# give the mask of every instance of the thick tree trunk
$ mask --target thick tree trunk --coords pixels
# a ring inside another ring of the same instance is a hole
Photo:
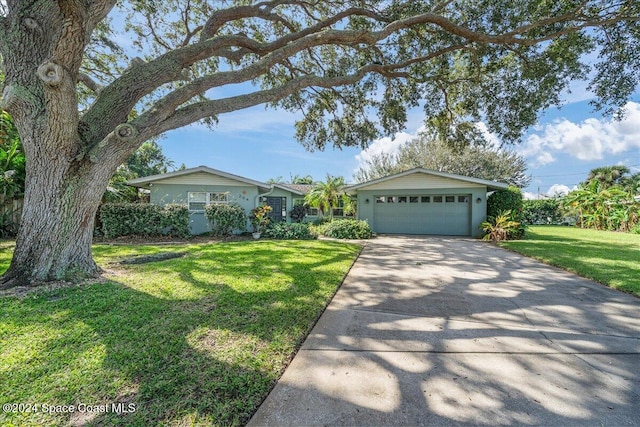
[[[27,184],[20,230],[17,238],[15,250],[10,268],[2,278],[0,289],[20,285],[32,285],[42,282],[54,280],[75,280],[98,275],[99,270],[92,257],[91,248],[96,211],[106,187],[111,171],[108,165],[74,161],[62,153],[57,156],[32,156],[27,166]]]
[[[118,165],[137,148],[136,142],[106,147],[111,139],[92,133],[91,124],[80,122],[76,89],[82,56],[93,25],[111,8],[114,2],[17,2],[12,5],[10,14],[0,21],[0,27],[5,35],[0,41],[0,52],[3,56],[6,76],[2,105],[13,117],[20,134],[27,158],[25,197],[20,229],[10,268],[0,280],[0,289],[21,285],[31,285],[54,280],[76,280],[80,278],[96,276],[99,270],[92,257],[91,246],[96,211],[109,180]]]

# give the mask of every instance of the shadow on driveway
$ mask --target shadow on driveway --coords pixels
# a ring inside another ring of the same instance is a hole
[[[369,242],[334,298],[279,382],[248,425],[457,425],[531,424],[538,425],[637,425],[640,415],[640,300],[563,271],[476,240],[453,238],[383,236]]]

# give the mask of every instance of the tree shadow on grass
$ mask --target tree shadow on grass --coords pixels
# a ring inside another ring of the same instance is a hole
[[[190,251],[189,258],[157,263],[153,266],[137,266],[128,271],[144,273],[146,268],[181,272],[182,285],[198,290],[189,297],[178,298],[163,292],[145,292],[117,282],[72,289],[63,289],[20,300],[9,298],[0,299],[1,317],[5,333],[0,333],[0,339],[17,351],[8,353],[3,375],[9,372],[8,381],[0,389],[4,401],[21,401],[62,405],[121,403],[136,403],[136,411],[132,413],[63,414],[54,419],[41,414],[24,414],[6,419],[17,424],[72,423],[91,425],[155,425],[165,422],[188,424],[240,425],[246,422],[274,384],[339,283],[335,274],[328,276],[326,270],[335,262],[353,258],[353,251],[339,251],[337,245],[333,252],[318,258],[316,262],[276,260],[268,249],[253,251],[249,260],[244,250],[225,258],[225,264],[213,268],[205,262],[197,262],[213,255],[206,247]],[[284,282],[275,289],[253,289],[202,278],[252,274],[265,275],[275,268]]]

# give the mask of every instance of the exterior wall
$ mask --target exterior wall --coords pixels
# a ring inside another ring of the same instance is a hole
[[[369,187],[365,190],[358,190],[357,195],[357,215],[359,219],[367,220],[373,231],[376,232],[375,215],[374,217],[375,196],[385,196],[438,195],[464,195],[471,194],[471,233],[473,237],[478,237],[481,235],[480,224],[486,220],[486,206],[487,190],[485,186],[469,187],[460,187],[460,182],[458,181],[458,187],[427,189],[423,180],[422,188],[410,189],[385,189],[371,190]],[[480,198],[480,202],[476,201]]]
[[[254,186],[244,185],[215,185],[193,184],[170,184],[166,183],[155,183],[151,187],[150,202],[159,205],[163,205],[175,203],[188,205],[188,192],[207,192],[228,193],[228,197],[229,201],[237,203],[243,207],[248,215],[252,209],[256,206],[256,198],[258,195],[258,188]],[[190,212],[190,230],[192,234],[202,234],[210,231],[210,227],[206,218],[204,212]],[[250,223],[247,221],[247,229],[250,230]],[[211,178],[210,173],[207,177]]]
[[[454,179],[425,174],[425,173],[416,172],[408,175],[388,180],[372,185],[366,186],[366,190],[389,190],[402,189],[411,190],[434,189],[451,189],[460,188],[461,184],[466,188],[486,188],[486,186],[479,184],[462,182],[458,180]]]
[[[293,207],[293,197],[296,197],[290,192],[279,188],[275,188],[272,192],[265,193],[260,196],[265,197],[286,197],[286,222],[291,222],[290,218],[289,213]]]
[[[156,185],[165,184],[174,184],[197,185],[210,185],[228,187],[242,187],[251,186],[250,184],[224,177],[204,172],[198,172],[180,176],[167,178],[156,181]]]

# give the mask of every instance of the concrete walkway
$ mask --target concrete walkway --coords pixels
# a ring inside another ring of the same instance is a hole
[[[346,280],[272,392],[248,425],[296,426],[317,425],[485,425],[508,424],[559,425],[640,425],[640,300],[483,242],[466,239],[386,236],[369,241]]]

